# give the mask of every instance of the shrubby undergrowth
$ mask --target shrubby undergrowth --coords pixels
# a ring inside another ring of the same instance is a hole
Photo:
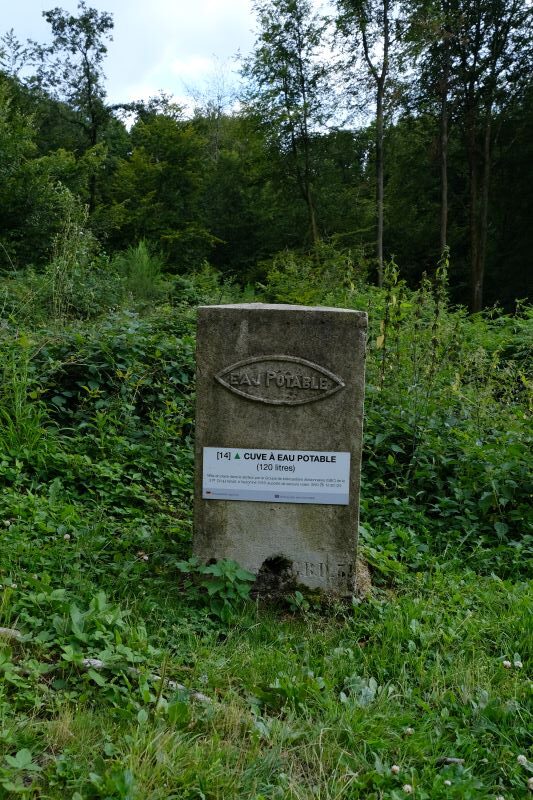
[[[530,422],[531,401],[532,309],[521,307],[513,318],[495,312],[469,317],[464,310],[450,307],[447,292],[447,263],[444,259],[432,280],[425,279],[417,291],[408,291],[394,262],[387,268],[383,292],[365,285],[349,256],[332,256],[327,250],[316,258],[306,258],[300,266],[293,253],[278,257],[273,264],[265,290],[268,298],[368,310],[369,330],[362,481],[362,535],[370,562],[385,572],[397,572],[401,565],[420,568],[432,553],[465,560],[476,569],[513,576],[528,569],[533,543],[533,521],[530,505],[532,487],[530,465],[532,440]]]
[[[406,288],[394,263],[388,266],[384,290],[367,286],[355,256],[324,247],[310,257],[287,253],[277,256],[257,293],[222,283],[208,266],[195,275],[166,278],[156,257],[141,244],[110,265],[101,254],[78,260],[87,243],[82,236],[63,262],[69,281],[48,272],[1,281],[0,386],[0,625],[12,632],[0,640],[0,771],[0,796],[93,798],[270,797],[325,797],[402,797],[402,784],[417,784],[417,797],[484,797],[504,786],[518,798],[524,784],[516,755],[525,745],[525,686],[520,665],[506,672],[502,662],[524,664],[528,655],[525,619],[528,597],[525,577],[533,538],[530,498],[531,310],[522,308],[512,317],[493,312],[472,317],[448,304],[445,263],[414,292]],[[331,305],[367,310],[370,316],[361,523],[362,552],[373,568],[374,597],[356,608],[313,609],[312,599],[289,597],[287,620],[240,603],[249,595],[249,578],[228,562],[206,571],[190,560],[194,419],[194,307],[200,303],[243,299]],[[223,705],[197,706],[176,682],[223,697]],[[435,757],[458,753],[466,758],[464,765],[436,768]],[[416,743],[404,737],[413,720],[417,730]],[[400,759],[403,767],[397,781],[389,767]],[[364,728],[364,748],[353,731]],[[499,768],[486,760],[497,751]],[[433,766],[418,767],[429,756]]]

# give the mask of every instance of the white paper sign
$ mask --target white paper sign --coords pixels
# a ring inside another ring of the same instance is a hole
[[[349,505],[350,452],[344,452],[253,449],[205,447],[203,451],[203,485],[202,498],[208,500],[233,500],[284,503],[303,503]]]

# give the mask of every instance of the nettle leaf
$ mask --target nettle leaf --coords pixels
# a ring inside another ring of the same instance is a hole
[[[225,586],[225,582],[222,580],[213,580],[206,583],[206,587],[207,591],[210,596],[221,591]]]
[[[83,633],[84,614],[79,610],[75,603],[70,605],[69,612],[72,624],[72,629],[75,634],[79,635]]]
[[[87,673],[88,677],[90,677],[97,685],[101,687],[106,686],[107,682],[106,678],[99,673],[93,669],[89,669]]]
[[[239,568],[236,573],[236,578],[240,580],[254,582],[256,578],[254,574],[242,568]]]
[[[208,574],[217,576],[221,576],[223,574],[223,569],[220,562],[212,565],[197,568],[199,572],[203,574]]]
[[[186,572],[187,573],[195,570],[198,566],[198,559],[192,558],[187,561],[179,561],[175,563],[176,568],[182,572]]]
[[[63,652],[61,658],[66,662],[78,664],[82,664],[83,658],[81,652],[77,650],[71,645],[62,645]]]

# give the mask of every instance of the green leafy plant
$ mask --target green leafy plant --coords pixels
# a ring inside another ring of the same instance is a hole
[[[189,577],[186,587],[189,591],[193,589],[193,594],[199,590],[200,596],[208,598],[210,612],[226,623],[230,622],[241,609],[244,603],[249,597],[252,585],[255,580],[255,575],[239,566],[237,562],[225,559],[209,565],[202,565],[197,558],[192,558],[187,561],[177,562],[176,567]]]
[[[295,613],[303,613],[307,612],[311,608],[311,604],[302,592],[297,590],[287,597],[287,602],[290,609]]]
[[[145,240],[141,240],[136,246],[131,246],[124,252],[115,257],[113,264],[119,275],[123,276],[125,289],[135,300],[141,300],[145,301],[163,298],[167,287],[162,279],[163,259],[151,252]]]
[[[15,338],[5,347],[0,386],[0,456],[22,459],[28,463],[42,462],[53,447],[50,433],[53,426],[34,380],[32,359],[35,346],[28,337],[23,334]]]
[[[4,758],[4,765],[0,765],[0,784],[6,792],[12,793],[19,796],[25,794],[31,786],[32,793],[38,790],[35,780],[37,775],[42,771],[42,767],[34,761],[32,753],[29,749],[24,748],[17,751],[14,756],[7,754]]]
[[[266,686],[255,687],[253,691],[253,701],[258,703],[259,705],[272,711],[279,711],[287,706],[302,709],[314,704],[326,687],[325,681],[321,676],[315,675],[314,671],[306,667],[295,674],[291,675],[281,671],[272,682]]]
[[[94,772],[90,773],[89,778],[94,792],[93,797],[108,800],[134,800],[138,795],[136,791],[134,776],[130,769],[123,769],[120,765],[109,768],[103,775]]]

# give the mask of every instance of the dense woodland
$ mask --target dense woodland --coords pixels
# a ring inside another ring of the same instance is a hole
[[[19,41],[15,30],[4,34],[0,47],[0,269],[5,272],[33,269],[40,272],[53,256],[57,235],[67,224],[81,224],[92,240],[92,258],[102,262],[142,240],[163,259],[167,271],[181,274],[198,270],[205,261],[242,284],[263,279],[275,254],[288,249],[306,253],[328,247],[351,257],[356,272],[381,285],[384,265],[394,258],[407,282],[414,287],[424,273],[433,274],[444,249],[449,247],[451,298],[476,310],[496,303],[511,311],[515,300],[527,296],[531,274],[533,185],[533,33],[531,5],[519,0],[339,0],[328,18],[317,14],[310,0],[267,0],[255,2],[258,35],[253,53],[240,63],[243,84],[238,98],[219,83],[198,100],[195,113],[187,114],[167,95],[112,106],[106,101],[105,56],[113,35],[113,16],[80,3],[76,15],[58,8],[44,12],[51,34],[49,45]]]

